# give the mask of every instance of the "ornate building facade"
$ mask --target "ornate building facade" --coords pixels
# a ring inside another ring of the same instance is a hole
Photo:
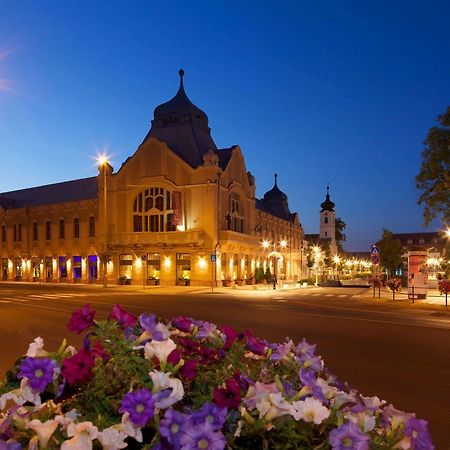
[[[297,213],[290,213],[287,197],[278,187],[276,176],[274,187],[260,199],[255,198],[255,178],[246,168],[243,154],[239,146],[218,149],[212,138],[207,115],[189,100],[183,85],[184,72],[180,69],[180,86],[175,97],[155,109],[150,130],[136,152],[124,162],[117,172],[106,162],[99,166],[99,174],[94,177],[4,193],[0,193],[0,278],[4,280],[95,282],[174,285],[179,284],[205,285],[220,284],[221,280],[252,281],[257,267],[270,268],[276,263],[279,279],[296,279],[304,276],[303,230]],[[265,239],[275,244],[284,240],[287,244],[277,262],[271,261],[261,243]]]

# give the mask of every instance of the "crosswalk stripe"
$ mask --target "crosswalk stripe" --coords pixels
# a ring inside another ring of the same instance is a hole
[[[333,294],[327,294],[324,296],[329,297],[333,297]]]
[[[348,296],[346,294],[342,294],[337,296],[340,298],[343,298]]]
[[[11,301],[5,300],[0,300],[0,303],[13,303]]]

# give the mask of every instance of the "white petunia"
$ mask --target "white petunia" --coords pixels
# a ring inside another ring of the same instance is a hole
[[[25,403],[25,399],[24,399],[20,397],[15,393],[11,391],[4,394],[0,396],[0,411],[4,410],[9,403],[12,402],[16,405],[22,405]]]
[[[168,374],[163,372],[155,371],[148,373],[152,379],[153,385],[152,393],[156,393],[167,389],[171,389],[171,394],[167,397],[163,398],[155,403],[156,407],[161,409],[165,409],[171,406],[182,399],[184,395],[184,391],[183,386],[180,380],[175,378],[170,378]]]
[[[46,422],[42,422],[38,419],[34,419],[28,423],[27,428],[33,430],[36,434],[38,438],[39,442],[39,446],[42,448],[47,448],[48,442],[58,426],[58,422],[55,420],[47,420]]]
[[[119,450],[125,448],[128,444],[124,442],[128,435],[114,427],[109,427],[98,433],[97,439],[99,440],[102,445],[104,450]]]
[[[136,441],[141,443],[143,441],[143,437],[141,429],[133,424],[129,417],[129,413],[125,412],[122,416],[121,424],[120,428],[127,436],[131,437],[136,440]]]
[[[65,429],[76,420],[78,414],[76,409],[73,409],[63,415],[59,415],[55,416],[55,420],[61,427]]]
[[[362,412],[344,414],[344,417],[350,421],[358,425],[361,430],[367,433],[371,431],[375,428],[376,422],[375,417],[369,414],[365,411],[360,411]]]
[[[296,421],[301,419],[307,422],[312,422],[317,425],[323,423],[321,422],[329,417],[330,413],[329,409],[324,406],[320,400],[310,397],[309,397],[304,400],[293,402],[293,413],[292,415]]]
[[[155,355],[161,363],[165,363],[168,357],[172,351],[176,349],[176,345],[173,340],[169,339],[163,341],[152,341],[145,344],[144,349],[146,359],[150,359]]]
[[[72,423],[67,427],[67,435],[73,439],[65,441],[61,446],[61,450],[92,450],[93,446],[92,441],[97,438],[98,432],[97,427],[93,426],[92,422],[85,421],[87,422],[76,423],[78,424]]]
[[[275,418],[285,415],[292,414],[293,410],[292,405],[285,400],[282,395],[280,391],[276,393],[271,393],[266,396],[256,403],[256,408],[259,412],[259,417],[264,419],[269,422]]]
[[[44,342],[43,338],[39,337],[38,337],[34,339],[34,340],[29,346],[26,356],[31,357],[44,357],[48,356],[48,352],[47,352],[43,350]]]
[[[20,392],[19,396],[26,401],[31,403],[35,405],[39,405],[42,403],[41,400],[39,393],[34,391],[31,387],[26,377],[24,377],[21,381],[20,388],[19,392]]]

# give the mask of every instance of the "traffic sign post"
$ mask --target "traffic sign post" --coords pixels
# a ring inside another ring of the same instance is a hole
[[[371,248],[371,260],[373,269],[372,273],[373,287],[373,296],[375,299],[375,286],[377,283],[378,287],[378,298],[380,298],[381,281],[378,277],[378,267],[380,263],[380,249],[374,243]]]

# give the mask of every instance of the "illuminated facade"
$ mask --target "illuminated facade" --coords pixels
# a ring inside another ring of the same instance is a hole
[[[295,280],[304,276],[303,231],[297,214],[289,211],[286,195],[278,189],[276,177],[274,187],[260,199],[255,198],[255,178],[246,169],[242,152],[238,146],[218,150],[211,136],[207,115],[189,100],[182,85],[184,72],[180,70],[180,87],[174,98],[156,108],[150,130],[136,152],[124,162],[116,173],[108,163],[99,165],[99,176],[0,194],[0,247],[1,279],[38,281],[103,282],[103,267],[107,266],[107,283],[179,285],[208,285],[225,280],[251,283],[257,267],[274,268],[261,243],[265,238],[275,244],[283,240],[287,243],[277,264],[279,279]]]

